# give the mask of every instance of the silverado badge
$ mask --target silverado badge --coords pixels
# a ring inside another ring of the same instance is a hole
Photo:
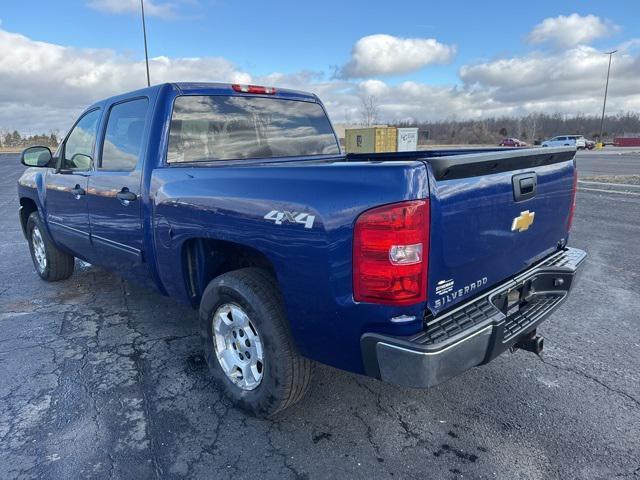
[[[528,210],[524,210],[526,211],[521,212],[519,216],[515,217],[512,222],[511,231],[516,231],[521,232],[525,231],[533,224],[535,216],[535,212],[531,212]]]

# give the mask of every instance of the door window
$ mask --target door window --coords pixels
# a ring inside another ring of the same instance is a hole
[[[98,123],[100,116],[100,110],[94,110],[84,115],[77,123],[67,138],[65,145],[61,168],[63,169],[82,170],[89,170],[91,166],[92,154],[95,141]]]
[[[119,171],[129,171],[134,170],[141,152],[143,133],[148,106],[147,98],[142,98],[121,103],[113,106],[109,114],[99,167],[101,169]]]

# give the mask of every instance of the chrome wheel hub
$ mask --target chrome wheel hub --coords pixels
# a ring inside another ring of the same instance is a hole
[[[41,234],[38,227],[34,226],[31,236],[31,240],[33,249],[34,257],[36,260],[37,266],[40,272],[44,271],[47,265],[46,252],[44,242]]]
[[[226,376],[237,386],[244,390],[252,390],[259,386],[263,376],[264,368],[263,348],[261,340],[255,327],[244,310],[235,304],[222,304],[213,315],[212,325],[214,349],[219,363]]]

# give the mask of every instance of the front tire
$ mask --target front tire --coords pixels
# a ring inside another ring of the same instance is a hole
[[[200,327],[205,357],[210,370],[217,383],[222,386],[227,397],[237,406],[257,416],[266,417],[272,416],[300,400],[308,390],[312,371],[312,362],[298,354],[289,329],[280,294],[271,275],[259,268],[245,268],[221,275],[210,282],[202,297],[200,308]]]
[[[53,282],[66,279],[72,275],[74,268],[74,257],[71,255],[57,248],[53,243],[48,235],[40,218],[38,212],[32,212],[28,218],[26,231],[32,260],[36,271],[41,278],[46,281]]]

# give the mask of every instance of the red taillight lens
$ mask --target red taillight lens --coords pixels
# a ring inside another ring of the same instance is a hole
[[[577,170],[574,165],[573,177],[572,194],[572,199],[568,218],[567,225],[567,231],[571,230],[574,215],[575,211],[576,202],[577,182]]]
[[[360,302],[369,302],[396,305],[407,305],[426,301],[430,214],[428,200],[416,200],[387,205],[369,210],[360,215],[356,222],[354,232],[353,273],[354,299]]]
[[[258,94],[275,94],[276,90],[272,87],[268,87],[253,85],[247,85],[233,84],[232,89],[237,92],[245,93]]]

